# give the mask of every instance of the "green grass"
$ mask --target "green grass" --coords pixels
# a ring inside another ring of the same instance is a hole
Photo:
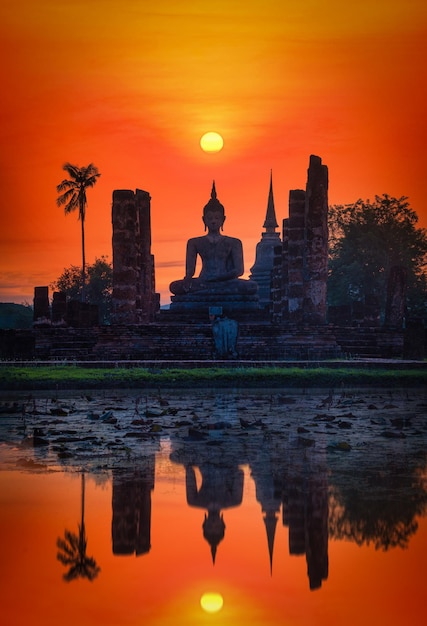
[[[404,387],[425,386],[427,381],[427,370],[421,368],[409,369],[386,367],[341,367],[321,366],[299,367],[226,367],[157,369],[114,367],[106,367],[100,368],[65,365],[11,366],[3,365],[0,369],[0,389],[6,390],[102,388],[125,388],[176,387],[246,387],[317,387],[361,386]]]

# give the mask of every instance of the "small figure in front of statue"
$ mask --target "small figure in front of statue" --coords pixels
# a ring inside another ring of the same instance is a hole
[[[236,348],[238,333],[238,323],[236,320],[230,319],[224,316],[217,316],[212,323],[212,329],[215,347],[215,358],[237,358],[238,354]]]

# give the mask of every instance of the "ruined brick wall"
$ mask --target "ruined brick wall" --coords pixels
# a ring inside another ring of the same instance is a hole
[[[112,239],[113,249],[113,268],[112,323],[121,324],[139,324],[151,321],[158,307],[159,298],[155,292],[154,267],[154,258],[151,252],[151,237],[150,196],[147,191],[115,190],[113,194],[112,219],[113,231]]]
[[[325,324],[327,312],[328,220],[328,171],[326,166],[322,165],[320,158],[312,155],[309,164],[306,190],[291,190],[289,196],[289,218],[284,221],[282,250],[277,249],[273,275],[273,321],[279,323],[290,322],[294,323]]]

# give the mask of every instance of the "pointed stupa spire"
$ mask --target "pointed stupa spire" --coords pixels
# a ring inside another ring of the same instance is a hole
[[[272,511],[267,511],[265,516],[264,521],[267,533],[268,548],[269,552],[270,566],[270,574],[272,574],[273,557],[274,543],[276,527],[278,519],[274,510]]]
[[[258,287],[259,304],[261,308],[269,309],[271,305],[271,280],[274,261],[275,248],[281,244],[280,234],[276,231],[277,225],[274,203],[272,177],[272,170],[270,176],[270,184],[266,216],[265,221],[263,225],[266,230],[261,234],[261,238],[256,247],[255,263],[251,268],[251,274],[249,279],[257,283]]]
[[[265,222],[264,222],[263,226],[266,230],[266,232],[274,232],[278,225],[276,218],[274,202],[273,190],[272,175],[272,169],[270,175],[270,184]]]

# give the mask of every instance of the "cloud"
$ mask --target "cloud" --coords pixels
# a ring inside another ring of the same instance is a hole
[[[157,268],[165,268],[182,267],[182,260],[174,260],[170,261],[165,261],[155,262],[156,269]]]

